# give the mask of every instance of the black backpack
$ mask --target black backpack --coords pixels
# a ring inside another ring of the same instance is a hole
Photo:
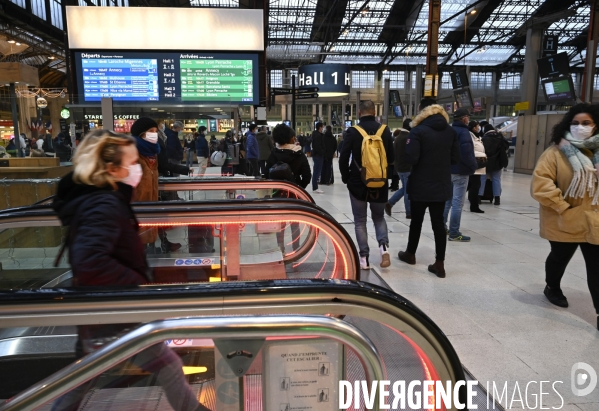
[[[279,161],[269,169],[269,177],[270,179],[290,181],[290,182],[295,183],[295,178],[290,166],[286,162]]]

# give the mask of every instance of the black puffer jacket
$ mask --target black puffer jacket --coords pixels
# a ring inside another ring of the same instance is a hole
[[[311,141],[312,139],[312,155],[315,156],[324,157],[326,153],[326,150],[324,138],[324,134],[315,129],[312,134]]]
[[[69,262],[73,271],[76,286],[118,286],[143,284],[147,282],[148,265],[144,255],[144,249],[138,234],[138,224],[130,205],[133,188],[118,182],[119,191],[108,188],[103,189],[92,186],[77,184],[72,180],[73,173],[69,173],[60,181],[57,194],[53,203],[53,208],[58,214],[63,225],[70,226],[67,245],[69,249]]]
[[[271,167],[280,161],[288,164],[292,171],[295,178],[295,183],[305,189],[310,182],[312,176],[310,166],[305,154],[301,151],[301,146],[297,146],[299,150],[284,149],[276,148],[273,149],[270,156],[267,161],[266,170],[266,178],[269,178],[269,171]]]
[[[448,123],[449,117],[441,105],[432,105],[421,111],[413,120],[411,130],[406,143],[405,160],[413,166],[408,181],[408,193],[411,201],[432,202],[444,202],[452,198],[453,192],[451,178],[451,165],[460,163],[460,151],[458,137],[454,129]]]
[[[399,133],[395,138],[393,143],[395,155],[395,160],[394,164],[395,170],[399,173],[405,173],[411,171],[411,164],[406,161],[405,154],[405,148],[409,132],[408,130],[401,128]]]
[[[362,147],[363,137],[355,128],[351,127],[347,131],[343,141],[342,149],[339,158],[339,166],[343,182],[346,184],[349,191],[357,200],[379,203],[386,203],[388,199],[388,179],[383,188],[367,188],[362,179],[361,174],[359,169],[362,165]],[[388,126],[383,133],[382,138],[385,147],[387,158],[387,163],[390,165],[394,163],[394,155],[392,137]],[[360,118],[359,124],[368,134],[375,134],[382,125],[375,121],[375,116],[365,116]],[[350,165],[350,155],[352,159]]]
[[[507,150],[509,149],[509,144],[503,137],[503,136],[495,131],[488,131],[482,138],[482,142],[485,148],[485,152],[487,155],[487,159],[486,172],[489,173],[505,168],[508,164]]]

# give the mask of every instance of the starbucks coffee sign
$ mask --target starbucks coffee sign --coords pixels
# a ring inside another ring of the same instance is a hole
[[[350,93],[351,85],[351,71],[349,66],[340,64],[312,64],[299,67],[298,72],[298,78],[297,87],[300,89],[306,87],[317,87],[319,97],[328,97],[343,96]]]

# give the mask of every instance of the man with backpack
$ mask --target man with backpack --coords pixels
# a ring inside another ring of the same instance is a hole
[[[387,126],[379,124],[375,119],[375,107],[373,101],[362,101],[359,110],[360,118],[358,126],[349,128],[344,138],[339,159],[339,166],[343,183],[347,185],[349,191],[360,258],[360,265],[362,269],[370,269],[367,227],[367,209],[369,204],[381,255],[381,261],[380,266],[384,268],[390,266],[388,231],[384,215],[384,211],[388,198],[387,165],[394,163],[394,154],[391,133]]]

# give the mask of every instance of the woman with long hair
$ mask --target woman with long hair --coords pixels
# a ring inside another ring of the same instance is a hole
[[[134,191],[142,179],[142,172],[135,138],[103,130],[95,130],[87,135],[78,148],[73,161],[75,169],[60,181],[53,206],[63,224],[70,228],[64,245],[69,249],[68,257],[73,274],[75,285],[82,287],[133,287],[150,282],[151,274],[144,253],[144,247],[138,233],[139,226],[130,204]],[[161,342],[141,352],[131,359],[134,365],[145,371],[156,375],[158,383],[162,386],[173,409],[179,411],[207,410],[199,402],[185,379],[180,358]],[[133,328],[136,324],[79,325],[76,352],[78,357],[91,353]],[[93,379],[55,401],[52,410],[77,410],[87,391],[97,382]]]
[[[561,289],[561,280],[568,264],[579,246],[586,264],[588,286],[597,315],[597,327],[599,328],[599,172],[599,106],[584,103],[573,106],[552,132],[552,145],[541,155],[534,170],[531,189],[532,196],[540,203],[540,236],[550,242],[551,250],[545,264],[546,278],[545,295],[551,303],[561,307],[568,307],[568,302]]]

